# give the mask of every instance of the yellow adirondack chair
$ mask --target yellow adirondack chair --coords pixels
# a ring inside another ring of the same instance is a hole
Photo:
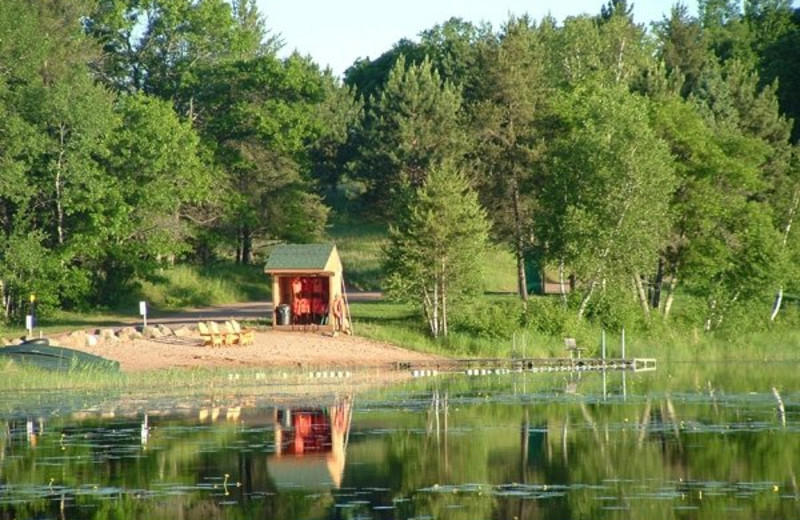
[[[224,325],[226,329],[222,332],[224,332],[225,336],[229,338],[229,344],[245,345],[242,336],[233,326],[231,321],[226,321]]]
[[[246,345],[252,344],[254,340],[255,329],[249,328],[242,328],[238,321],[234,320],[231,320],[231,325],[234,331],[239,334],[240,338],[241,344]]]
[[[220,336],[221,342],[227,345],[233,345],[235,338],[231,335],[224,331],[222,331],[217,323],[213,321],[209,321],[208,326],[212,334]]]
[[[209,328],[204,322],[198,322],[198,330],[203,341],[203,346],[207,346],[209,345],[213,347],[222,346],[222,339],[221,335],[217,333],[213,333]]]

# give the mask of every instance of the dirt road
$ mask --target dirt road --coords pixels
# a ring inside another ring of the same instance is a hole
[[[238,303],[184,310],[179,312],[171,313],[159,313],[148,317],[148,324],[164,324],[172,326],[183,324],[192,324],[202,321],[222,321],[230,319],[254,322],[271,318],[273,310],[271,301],[259,301],[255,302]],[[382,299],[382,294],[378,292],[348,292],[348,300],[354,302],[376,301]]]

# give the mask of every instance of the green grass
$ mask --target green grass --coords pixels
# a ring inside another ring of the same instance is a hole
[[[524,354],[529,357],[559,355],[559,338],[549,338],[541,334],[518,327],[504,327],[505,333],[500,335],[476,334],[470,330],[453,328],[447,338],[434,339],[430,335],[426,324],[422,319],[417,309],[408,305],[383,301],[375,302],[358,302],[350,304],[355,334],[376,340],[398,345],[418,351],[456,357],[520,357]],[[512,296],[488,296],[484,298],[489,305],[502,300],[514,300]]]
[[[513,254],[505,248],[501,246],[493,246],[484,258],[483,270],[486,283],[486,288],[487,292],[514,293],[517,291],[516,265]]]
[[[381,263],[382,250],[387,240],[387,228],[381,224],[359,223],[358,224],[335,222],[328,234],[336,245],[343,263],[345,279],[349,287],[363,291],[380,291],[382,282]],[[483,267],[485,278],[485,287],[488,292],[498,292],[503,293],[516,291],[516,270],[514,256],[503,246],[492,246],[484,258]]]
[[[11,391],[22,393],[42,391],[77,390],[84,391],[101,390],[105,392],[117,390],[125,393],[135,391],[150,398],[163,394],[170,395],[177,393],[187,396],[217,394],[225,398],[239,394],[252,395],[254,388],[263,391],[264,385],[295,385],[308,383],[308,374],[281,368],[181,368],[128,373],[104,371],[99,369],[81,368],[63,372],[53,372],[10,362],[0,362],[0,371],[8,377],[0,378],[0,392]]]
[[[540,320],[530,320],[526,326],[518,316],[522,308],[514,295],[487,295],[475,301],[472,309],[461,312],[469,317],[453,321],[448,338],[432,339],[418,310],[411,306],[383,301],[350,303],[355,334],[420,351],[456,357],[565,357],[564,337],[576,337],[579,345],[588,348],[587,356],[600,357],[603,331],[600,326],[575,319],[572,310],[540,316]],[[655,325],[645,328],[633,326],[625,331],[625,357],[653,357],[664,363],[677,362],[748,361],[763,362],[800,360],[800,331],[790,327],[741,334],[731,337],[707,334],[694,329]],[[609,330],[605,332],[607,357],[622,357],[622,330]],[[542,313],[549,307],[558,307],[554,297],[533,297],[528,307]],[[541,325],[552,325],[552,329],[542,330]]]
[[[161,273],[157,281],[143,283],[140,299],[148,302],[151,307],[162,310],[175,310],[185,308],[258,300],[268,300],[271,296],[271,283],[269,277],[263,273],[263,266],[248,266],[229,264],[220,264],[205,269],[191,266],[177,266]]]
[[[381,284],[381,259],[382,249],[386,241],[387,231],[386,226],[375,224],[339,225],[334,224],[329,233],[331,238],[336,245],[342,261],[344,272],[345,281],[349,287],[362,291],[373,291],[380,290]]]

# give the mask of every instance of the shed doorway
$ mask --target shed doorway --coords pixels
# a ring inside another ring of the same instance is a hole
[[[289,306],[289,320],[291,325],[326,325],[329,313],[330,295],[330,285],[331,281],[329,276],[288,276],[279,278],[280,296],[279,301]]]

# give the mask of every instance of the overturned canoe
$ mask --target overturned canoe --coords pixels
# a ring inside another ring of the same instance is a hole
[[[0,360],[11,360],[18,363],[34,366],[40,369],[62,371],[94,369],[117,372],[120,368],[119,362],[76,350],[58,346],[51,346],[45,338],[24,342],[18,345],[13,345],[0,348]]]

